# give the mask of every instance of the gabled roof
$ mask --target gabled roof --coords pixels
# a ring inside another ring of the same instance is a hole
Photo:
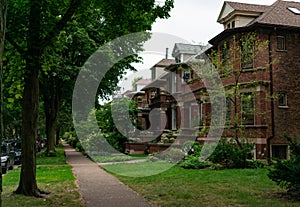
[[[202,50],[203,46],[199,45],[195,45],[182,43],[175,43],[172,53],[173,58],[174,57],[179,54],[192,54],[192,55],[196,54],[200,51]]]
[[[162,60],[155,64],[153,67],[166,67],[176,62],[175,61],[174,59],[162,59]]]
[[[300,13],[300,2],[278,0],[270,6],[258,5],[253,4],[251,7],[251,4],[246,4],[231,2],[225,2],[222,9],[221,13],[223,12],[225,3],[237,9],[246,9],[246,7],[253,10],[257,10],[261,9],[264,10],[260,15],[247,25],[243,27],[239,27],[225,30],[219,34],[209,41],[210,44],[214,45],[216,41],[217,41],[228,35],[239,32],[244,32],[248,30],[253,29],[257,26],[261,26],[265,28],[268,27],[274,27],[289,28],[300,29],[300,14],[294,13],[288,8],[291,7],[298,9]]]
[[[234,10],[245,11],[251,11],[260,12],[264,12],[267,7],[268,7],[267,5],[263,5],[253,4],[244,3],[234,2],[226,1],[224,2],[231,6]]]
[[[265,11],[268,7],[267,5],[263,5],[253,4],[243,3],[235,2],[225,1],[223,5],[217,21],[220,22],[226,17],[231,15],[235,12],[246,12],[254,14],[257,14],[258,16]]]

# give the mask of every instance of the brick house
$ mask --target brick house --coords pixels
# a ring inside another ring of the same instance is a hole
[[[170,73],[162,73],[160,77],[144,88],[145,93],[144,100],[148,112],[143,113],[145,118],[152,108],[160,108],[167,113],[167,129],[173,130],[181,129],[183,134],[189,135],[189,130],[209,128],[211,107],[209,97],[205,91],[205,87],[188,62],[199,60],[204,52],[210,56],[215,50],[218,58],[227,62],[234,71],[238,71],[238,79],[233,76],[226,76],[217,64],[223,85],[226,90],[226,125],[223,136],[232,137],[238,133],[238,137],[243,137],[255,143],[255,151],[254,156],[258,159],[263,159],[267,157],[276,157],[285,159],[289,156],[287,143],[283,135],[300,136],[300,83],[300,3],[279,0],[271,5],[256,5],[225,1],[222,8],[217,21],[224,26],[224,30],[209,41],[212,47],[208,49],[199,46],[192,53],[186,52],[194,50],[188,45],[176,43],[172,54],[177,63],[164,67]],[[248,34],[254,34],[254,39],[252,43],[245,46],[240,40]],[[198,141],[202,142],[208,138],[203,134],[198,136]],[[235,84],[239,89],[233,96],[232,89]],[[235,123],[242,129],[236,132]],[[198,99],[197,103],[190,101],[194,98]],[[192,120],[198,117],[197,124]],[[261,42],[263,46],[259,46],[256,42]],[[235,52],[234,48],[238,48],[240,52]],[[193,92],[188,94],[187,88]]]
[[[245,121],[245,125],[246,133],[249,137],[256,145],[256,158],[263,158],[267,156],[283,158],[288,158],[288,148],[284,135],[296,136],[300,134],[300,112],[299,103],[300,93],[298,89],[300,86],[300,58],[300,3],[278,0],[270,6],[238,3],[225,1],[217,21],[225,26],[223,31],[208,42],[224,57],[224,41],[231,47],[235,39],[248,32],[254,32],[258,40],[262,42],[267,42],[267,46],[260,49],[252,49],[253,56],[250,60],[244,55],[239,55],[241,60],[238,65],[232,59],[234,54],[227,54],[227,58],[231,59],[234,68],[242,72],[240,77],[239,84],[247,85],[241,91],[240,106],[241,114],[239,118],[241,122]],[[232,83],[233,79],[223,78],[222,80],[225,87]],[[247,112],[247,105],[253,108],[253,112],[243,114],[243,106]],[[243,100],[243,94],[251,97],[247,99]],[[251,86],[250,81],[256,81],[255,86]],[[247,101],[252,103],[244,103]]]

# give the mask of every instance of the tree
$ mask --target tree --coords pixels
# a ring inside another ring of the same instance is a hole
[[[173,6],[173,0],[167,0],[163,6],[158,6],[154,0],[134,1],[114,1],[90,0],[48,1],[30,0],[26,1],[18,0],[11,3],[9,11],[9,25],[7,38],[9,42],[19,53],[26,62],[24,77],[24,88],[22,104],[22,165],[19,185],[16,193],[32,196],[42,196],[43,192],[37,187],[36,176],[36,167],[35,144],[37,136],[39,99],[39,79],[40,73],[48,64],[44,64],[43,58],[48,58],[53,61],[53,58],[48,56],[47,52],[54,48],[60,36],[65,29],[72,34],[76,33],[78,27],[72,27],[78,25],[86,30],[89,37],[99,46],[117,37],[134,32],[141,31],[150,30],[153,22],[158,18],[167,18],[170,10]],[[99,89],[99,95],[104,96],[113,91],[120,76],[125,75],[125,69],[131,68],[128,63],[137,60],[137,56],[128,58],[113,70],[117,73],[108,74],[107,78]],[[74,55],[79,59],[78,63],[82,64],[91,53],[82,54],[82,50],[71,50],[67,47],[66,51]],[[74,68],[77,64],[67,64],[73,61],[72,57],[67,57],[67,61],[63,58],[61,63],[66,67]],[[93,28],[86,24],[88,19],[95,15],[87,15],[86,11],[90,14],[98,14],[96,21],[91,21],[94,23]],[[56,122],[57,116],[49,120],[52,122]],[[49,67],[54,77],[53,67]],[[58,98],[55,96],[51,96],[54,100]],[[58,90],[52,90],[54,94]],[[120,67],[125,65],[128,67]],[[66,43],[59,41],[62,44]],[[86,21],[79,21],[82,19]]]
[[[69,23],[54,42],[54,47],[49,48],[45,54],[45,63],[44,65],[46,74],[41,82],[41,87],[45,105],[46,125],[46,132],[48,140],[47,153],[51,150],[55,150],[55,131],[57,119],[62,98],[66,100],[71,100],[73,86],[80,68],[89,56],[93,53],[103,44],[119,36],[125,35],[130,33],[144,31],[151,28],[152,23],[158,16],[164,18],[168,16],[167,12],[170,8],[169,1],[166,2],[166,6],[161,8],[169,8],[162,11],[157,10],[161,7],[155,7],[153,1],[135,2],[131,2],[132,6],[124,6],[120,7],[120,1],[117,5],[109,1],[105,1],[100,5],[91,5],[85,9],[82,13],[75,15]],[[116,89],[118,81],[124,76],[127,70],[134,70],[130,63],[136,62],[140,62],[140,57],[133,55],[119,62],[106,74],[99,87],[98,94],[102,98],[113,93]],[[141,50],[140,44],[132,45],[132,49],[137,52]],[[122,13],[118,12],[121,8]],[[141,42],[146,40],[144,37]],[[138,12],[140,15],[136,16]]]
[[[2,79],[3,75],[3,61],[4,45],[5,37],[6,25],[7,5],[7,0],[1,0],[0,3],[0,144],[2,144],[3,134],[3,107],[2,109],[3,103],[3,88],[2,90],[3,83]],[[0,206],[2,206],[2,195],[1,197],[2,191],[2,170],[0,173]],[[0,155],[1,153],[1,148],[0,150]]]
[[[57,34],[67,23],[75,12],[77,8],[81,5],[82,1],[70,1],[69,7],[62,16],[51,29],[42,35],[43,30],[42,25],[42,14],[43,2],[36,0],[31,0],[27,2],[18,1],[11,4],[10,15],[11,13],[10,23],[12,23],[15,17],[20,21],[28,21],[23,24],[23,27],[18,28],[14,27],[15,23],[11,24],[8,30],[10,44],[16,48],[26,61],[26,67],[24,77],[24,88],[22,104],[22,164],[19,185],[15,193],[39,197],[46,193],[38,188],[36,180],[36,153],[35,144],[37,136],[39,99],[39,81],[38,79],[41,68],[41,55],[43,54],[43,50],[52,40]],[[24,41],[18,34],[19,30],[27,30],[27,37]],[[20,18],[16,17],[20,14]],[[15,13],[19,11],[21,13]]]
[[[266,50],[269,41],[260,40],[258,35],[254,32],[249,32],[238,35],[234,35],[230,41],[226,41],[216,50],[210,51],[209,57],[212,63],[218,70],[224,84],[226,91],[226,110],[227,126],[230,126],[233,131],[233,138],[241,150],[243,147],[243,139],[246,139],[245,134],[244,125],[254,125],[254,117],[256,113],[262,115],[264,112],[256,110],[254,101],[256,86],[268,84],[257,75],[264,72],[262,68],[266,67],[268,63],[265,63],[259,67],[253,65],[253,60],[261,55],[262,51]],[[266,99],[262,101],[268,101]]]
[[[128,141],[128,137],[130,137],[130,134],[134,132],[133,126],[140,128],[137,124],[137,116],[136,116],[139,111],[137,108],[137,103],[133,101],[126,98],[119,98],[121,99],[116,99],[99,107],[95,112],[99,128],[104,135],[108,143],[120,152],[124,152],[125,146],[125,142]],[[128,117],[128,112],[131,123],[119,124],[117,123],[123,123]],[[117,121],[112,114],[112,110],[114,110],[113,113],[118,114]],[[116,122],[118,127],[122,127],[120,128],[116,128]],[[126,107],[129,106],[129,109]]]

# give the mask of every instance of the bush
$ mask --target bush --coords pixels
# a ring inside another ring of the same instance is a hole
[[[168,149],[159,153],[158,153],[156,157],[161,160],[167,161],[171,163],[177,163],[181,161],[184,157],[185,154],[179,149],[177,148],[172,148]]]
[[[286,136],[287,141],[288,140],[291,152],[291,158],[292,159],[283,161],[279,160],[274,164],[274,169],[270,169],[268,175],[268,177],[281,187],[288,190],[288,192],[296,192],[299,198],[300,196],[300,138],[298,137],[294,139],[293,141],[291,137]]]
[[[211,166],[212,164],[211,162],[199,159],[199,157],[193,156],[186,156],[183,161],[178,165],[181,167],[187,169],[201,169],[206,168]]]
[[[223,165],[224,168],[250,168],[251,166],[252,158],[253,144],[247,143],[243,143],[241,148],[237,145],[235,141],[232,139],[228,142],[226,138],[222,138],[214,151],[210,156],[209,159],[211,162],[216,163]]]
[[[182,150],[185,154],[190,155],[199,156],[201,152],[202,148],[202,144],[201,146],[199,142],[192,141],[188,141],[184,143],[182,147]]]

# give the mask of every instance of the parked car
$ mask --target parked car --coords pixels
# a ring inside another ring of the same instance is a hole
[[[1,148],[1,161],[2,173],[5,174],[8,170],[13,168],[14,163],[15,153],[13,147],[11,143],[3,142]]]
[[[20,165],[21,163],[21,140],[17,140],[13,142],[13,144],[15,155],[14,164],[16,165]]]

